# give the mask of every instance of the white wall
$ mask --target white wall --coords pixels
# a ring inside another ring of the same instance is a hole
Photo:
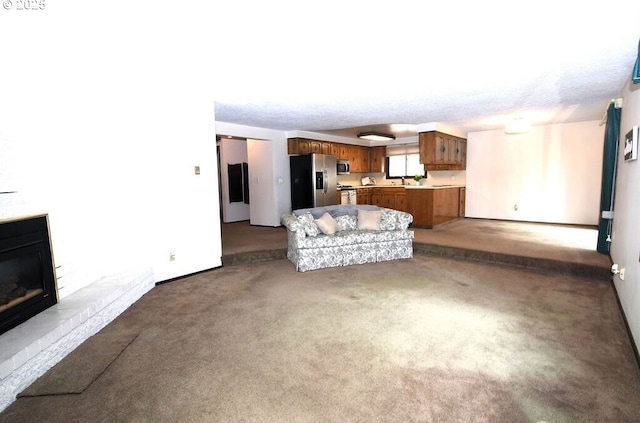
[[[625,162],[622,153],[625,135],[633,126],[640,125],[640,85],[633,85],[629,83],[625,86],[623,93],[623,103],[621,115],[620,139],[614,209],[613,230],[610,254],[614,263],[618,263],[620,267],[625,269],[625,280],[621,281],[619,277],[613,278],[619,297],[637,347],[640,348],[640,233],[639,223],[640,209],[640,160]]]
[[[221,190],[223,220],[225,223],[250,220],[250,205],[240,202],[230,203],[229,199],[228,176],[228,164],[248,163],[247,140],[229,139],[222,138],[220,142]]]
[[[598,221],[604,135],[604,126],[599,126],[599,121],[582,122],[531,127],[529,134],[507,135],[501,130],[468,133],[466,183],[466,213],[467,217],[569,224],[597,225]]]
[[[158,281],[222,265],[213,105],[214,91],[212,80],[214,64],[201,53],[212,49],[215,27],[205,17],[211,13],[191,13],[190,8],[125,2],[91,3],[71,0],[60,3],[47,3],[44,11],[3,11],[0,15],[1,52],[0,83],[0,189],[18,189],[21,203],[49,213],[54,254],[63,297],[102,277],[131,268],[153,266]],[[175,251],[176,261],[167,261],[170,250]],[[201,175],[194,175],[194,165],[200,165]],[[5,208],[15,200],[2,200]]]

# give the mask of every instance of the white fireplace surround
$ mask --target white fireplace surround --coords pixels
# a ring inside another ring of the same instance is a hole
[[[64,298],[54,305],[0,336],[0,412],[16,400],[16,396],[87,339],[105,326],[155,286],[153,269],[143,269],[105,277]]]

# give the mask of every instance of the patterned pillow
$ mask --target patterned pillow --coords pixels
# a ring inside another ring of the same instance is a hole
[[[357,230],[357,217],[350,215],[342,215],[344,216],[339,216],[335,218],[338,224],[340,231],[344,231]]]
[[[298,217],[300,223],[304,229],[306,234],[311,237],[315,237],[319,234],[319,230],[315,222],[314,216],[310,213],[306,213]]]

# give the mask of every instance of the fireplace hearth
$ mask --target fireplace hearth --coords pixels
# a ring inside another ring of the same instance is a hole
[[[57,303],[57,294],[55,273],[51,250],[48,225],[48,219],[46,215],[38,215],[0,222],[0,334],[4,333],[46,309]]]

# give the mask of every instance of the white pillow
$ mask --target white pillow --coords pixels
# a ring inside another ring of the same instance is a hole
[[[358,209],[358,230],[380,230],[381,211],[372,211],[362,210]]]
[[[315,220],[317,226],[324,234],[331,235],[338,231],[339,229],[338,223],[336,221],[329,213],[325,212],[320,218]]]

